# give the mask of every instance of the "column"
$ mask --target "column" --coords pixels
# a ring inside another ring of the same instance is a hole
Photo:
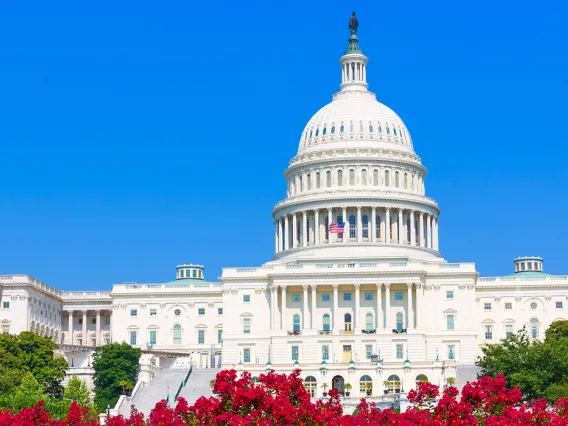
[[[96,310],[96,345],[100,345],[101,343],[101,314],[100,310]]]
[[[434,247],[432,247],[436,250],[438,250],[439,246],[438,237],[438,219],[436,216],[433,220],[434,227],[433,228],[433,239]]]
[[[372,207],[372,215],[371,219],[372,227],[370,223],[369,226],[369,231],[370,233],[372,229],[371,241],[374,243],[376,242],[376,236],[377,232],[376,225],[376,207]]]
[[[328,243],[331,243],[332,241],[332,235],[333,234],[329,233],[329,226],[333,222],[332,209],[328,209],[328,220],[329,224],[328,223],[328,228],[326,231],[328,234]]]
[[[292,234],[293,248],[297,248],[298,246],[298,242],[297,223],[297,217],[296,213],[293,213],[292,216]]]
[[[278,225],[278,221],[276,221],[274,222],[275,236],[275,253],[278,253],[279,251],[279,234],[278,230],[279,226]]]
[[[74,343],[73,332],[73,320],[74,322],[73,315],[73,311],[71,310],[69,311],[68,312],[69,316],[68,333],[68,341],[71,345],[72,344]]]
[[[319,233],[320,228],[319,223],[319,209],[316,209],[314,212],[314,244],[320,244]]]
[[[333,284],[333,308],[332,312],[333,328],[333,334],[337,334],[339,322],[337,317],[338,311],[338,289],[339,285],[337,284]]]
[[[283,250],[283,233],[282,218],[279,218],[278,221],[278,252],[279,252]]]
[[[356,332],[360,331],[361,328],[360,323],[360,284],[356,283],[358,284],[353,285],[355,286],[355,301],[354,322],[354,331]]]
[[[288,215],[286,215],[284,219],[284,250],[288,250],[290,248],[289,245],[289,222]]]
[[[87,346],[87,341],[88,343],[87,336],[87,310],[83,311],[82,328],[82,344],[83,346]]]
[[[273,285],[271,289],[271,328],[272,330],[276,330],[278,329],[277,322],[277,307],[278,289],[277,287]]]
[[[376,294],[376,327],[377,331],[380,330],[382,321],[383,314],[382,309],[382,302],[381,298],[382,294],[382,284],[376,284],[377,291]]]
[[[415,221],[414,210],[410,210],[410,235],[411,239],[410,243],[411,247],[416,245],[416,234]]]
[[[385,238],[385,243],[389,243],[390,241],[390,232],[391,228],[390,223],[390,209],[391,208],[387,207],[385,213],[385,234],[384,232]]]
[[[303,312],[302,316],[303,322],[303,329],[306,330],[310,329],[309,313],[308,306],[308,289],[309,285],[305,284],[303,286]]]
[[[386,283],[385,286],[385,320],[384,329],[388,329],[391,324],[390,319],[390,283]]]
[[[398,225],[397,229],[398,235],[398,244],[402,244],[404,240],[403,235],[404,231],[403,220],[403,210],[399,208],[398,213]]]
[[[343,243],[347,243],[349,239],[349,229],[345,227],[344,228],[344,233],[342,239],[343,237]],[[344,224],[347,223],[348,223],[347,218],[347,209],[344,207],[342,211],[342,215]]]
[[[316,328],[316,309],[317,293],[317,289],[316,285],[311,285],[311,298],[312,296],[311,305],[311,328],[314,329]]]
[[[429,213],[427,216],[426,236],[427,240],[426,247],[428,248],[432,248],[431,233],[432,216]]]
[[[419,237],[420,247],[424,247],[425,246],[424,233],[424,212],[420,212],[419,219],[420,223],[419,224]]]
[[[286,286],[285,285],[281,286],[280,285],[281,291],[281,330],[286,331],[287,329],[287,325],[286,298]]]
[[[407,299],[407,304],[408,308],[407,311],[407,328],[410,329],[414,329],[414,320],[413,303],[412,288],[413,284],[409,283],[408,285],[407,283],[407,292],[408,296]]]
[[[361,207],[357,207],[357,242],[361,242],[362,240],[362,222]]]
[[[307,217],[307,211],[303,210],[305,211],[302,211],[302,246],[306,248],[308,240]]]

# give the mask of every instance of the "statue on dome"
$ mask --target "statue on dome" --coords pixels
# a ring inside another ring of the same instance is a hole
[[[358,22],[355,11],[353,11],[349,21],[349,25],[348,27],[351,32],[351,34],[356,34],[358,29]]]

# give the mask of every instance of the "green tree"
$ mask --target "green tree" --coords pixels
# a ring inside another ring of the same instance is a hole
[[[138,365],[141,354],[140,349],[134,348],[126,343],[114,343],[108,345],[97,347],[93,356],[93,361],[94,373],[93,378],[95,386],[95,404],[97,409],[101,412],[107,409],[107,405],[114,407],[122,392],[121,382],[136,383],[138,370]]]
[[[546,339],[544,340],[549,341],[555,339],[561,338],[563,337],[568,338],[568,320],[559,320],[551,323],[550,327],[545,331]]]
[[[88,406],[92,403],[91,399],[90,392],[85,381],[80,379],[74,374],[69,381],[64,391],[64,398],[70,401],[74,401],[81,407]]]

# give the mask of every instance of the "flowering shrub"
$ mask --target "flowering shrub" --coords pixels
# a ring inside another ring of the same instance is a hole
[[[495,378],[484,377],[463,387],[460,399],[458,390],[453,387],[446,388],[441,396],[437,386],[426,382],[418,384],[418,390],[409,391],[408,398],[413,406],[401,414],[391,409],[382,410],[362,399],[353,415],[343,414],[340,397],[336,390],[331,390],[326,400],[313,402],[305,389],[297,371],[289,375],[270,373],[260,376],[257,383],[252,382],[250,373],[237,374],[235,370],[226,370],[219,373],[213,387],[216,396],[207,398],[201,396],[191,408],[184,399],[179,398],[175,408],[168,407],[165,401],[159,402],[151,412],[147,420],[134,407],[129,418],[118,416],[108,419],[107,424],[111,426],[172,426],[189,425],[266,426],[270,425],[339,426],[384,425],[394,426],[419,425],[479,425],[494,426],[517,425],[537,425],[568,426],[568,398],[561,398],[551,406],[543,398],[529,403],[521,403],[521,394],[518,388],[508,390],[502,374]],[[85,426],[98,424],[96,419],[89,419],[88,409],[81,409],[73,402],[66,420],[51,420],[41,400],[34,408],[27,408],[15,414],[8,410],[0,413],[0,426],[16,425],[67,426]]]

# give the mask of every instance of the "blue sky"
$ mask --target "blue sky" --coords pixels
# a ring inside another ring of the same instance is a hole
[[[255,266],[270,260],[273,252],[272,206],[285,196],[284,170],[296,151],[303,127],[316,111],[330,101],[341,80],[338,60],[347,45],[347,22],[352,10],[358,11],[360,46],[369,58],[368,79],[379,100],[394,109],[408,125],[418,153],[429,170],[425,190],[441,205],[440,250],[449,261],[475,261],[482,276],[511,273],[515,256],[542,255],[548,272],[568,274],[565,256],[568,239],[568,178],[565,170],[568,112],[568,34],[565,23],[568,7],[562,0],[536,5],[517,1],[362,2],[358,1],[280,2],[214,1],[203,3],[182,1],[15,2],[4,2],[0,9],[0,274],[27,273],[61,289],[109,289],[112,283],[127,281],[152,282],[174,279],[177,263],[205,263],[207,279],[216,280],[224,266]]]

